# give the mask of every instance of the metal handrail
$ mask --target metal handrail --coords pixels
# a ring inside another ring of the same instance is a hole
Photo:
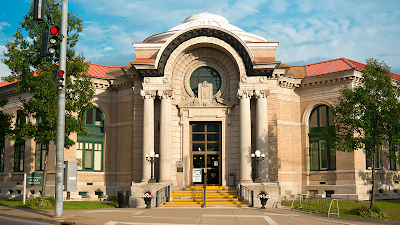
[[[239,188],[239,197],[238,195],[239,201],[240,201],[245,203],[251,205],[251,207],[254,207],[254,192],[248,188],[244,186],[240,185]]]
[[[170,194],[170,186],[166,186],[156,191],[155,201],[156,199],[156,207],[167,202],[170,202],[171,195]]]

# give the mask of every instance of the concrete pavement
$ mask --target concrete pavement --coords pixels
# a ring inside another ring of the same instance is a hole
[[[89,224],[122,225],[134,225],[138,224],[149,225],[197,225],[201,224],[214,225],[244,225],[251,224],[270,225],[285,224],[289,225],[300,224],[319,225],[330,224],[355,225],[384,224],[389,225],[400,224],[399,221],[392,222],[372,221],[360,219],[346,218],[332,216],[328,218],[326,214],[311,214],[295,210],[291,211],[289,207],[277,209],[239,208],[161,208],[142,209],[130,208],[97,209],[77,210],[64,210],[64,219],[57,218],[53,218],[54,210],[39,210],[0,206],[0,215],[23,218],[30,220],[52,222],[55,224],[78,224],[76,225]]]

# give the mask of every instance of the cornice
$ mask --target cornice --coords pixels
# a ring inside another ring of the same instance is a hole
[[[362,78],[358,76],[354,75],[350,75],[352,76],[340,77],[335,78],[320,80],[314,79],[310,81],[308,81],[305,79],[302,80],[304,81],[300,84],[300,88],[304,89],[308,88],[312,88],[320,86],[324,86],[340,84],[345,82],[349,82],[358,83],[360,82]]]

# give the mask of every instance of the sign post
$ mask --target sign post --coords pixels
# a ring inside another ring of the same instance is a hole
[[[26,179],[27,175],[28,174],[24,173],[24,180],[23,185],[24,183],[23,188],[23,204],[25,204],[26,200]]]
[[[206,194],[207,178],[207,168],[204,168],[204,194],[203,207],[206,208]]]

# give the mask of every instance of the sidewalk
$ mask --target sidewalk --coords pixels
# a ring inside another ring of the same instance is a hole
[[[52,222],[55,224],[71,224],[75,223],[76,225],[89,224],[124,225],[142,224],[145,225],[196,225],[200,224],[229,225],[238,224],[242,225],[251,224],[272,225],[283,224],[287,225],[302,224],[316,225],[327,224],[359,225],[382,224],[390,225],[399,224],[399,221],[391,222],[387,222],[339,217],[328,217],[323,214],[311,214],[295,210],[291,211],[289,207],[278,209],[269,209],[261,210],[257,208],[155,208],[147,209],[125,208],[101,209],[73,210],[64,210],[65,219],[53,218],[54,213],[54,209],[48,209],[40,210],[19,208],[0,206],[0,215],[13,217],[17,217],[35,221]]]

